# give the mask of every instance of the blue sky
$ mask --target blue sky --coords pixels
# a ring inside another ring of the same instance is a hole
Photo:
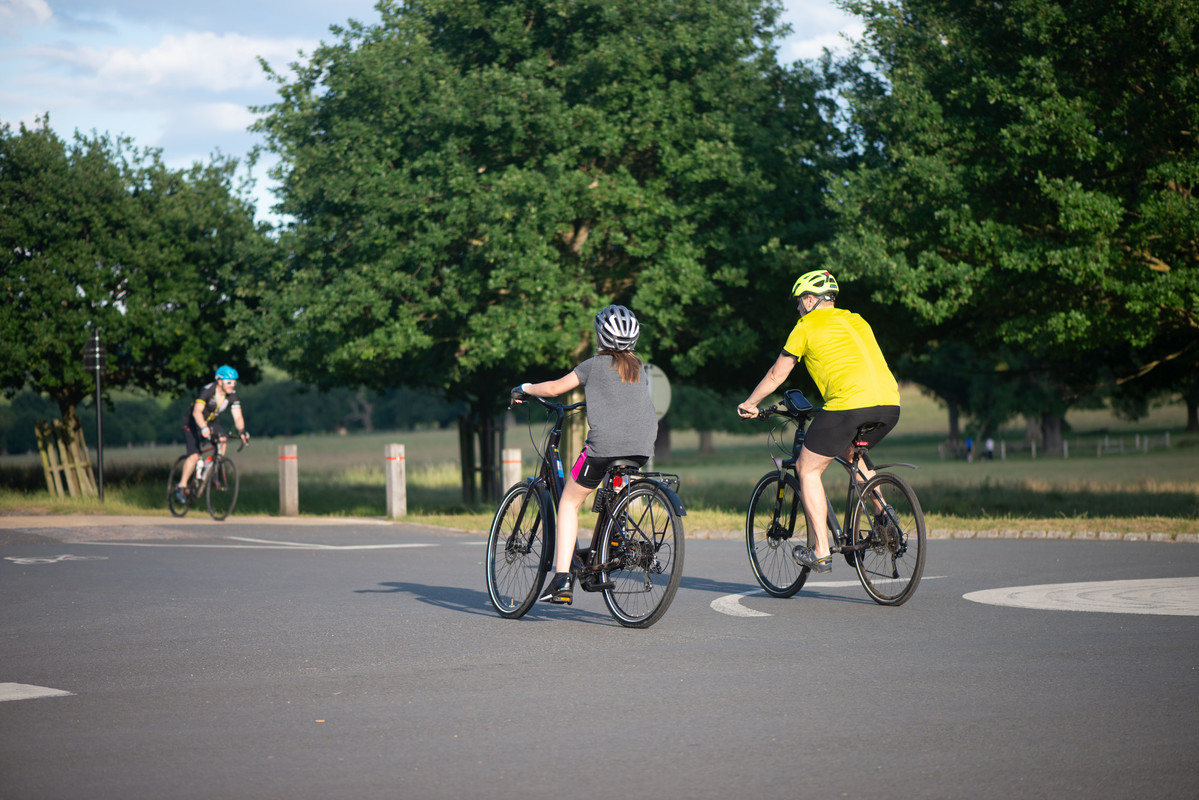
[[[0,121],[15,128],[22,122],[32,126],[37,116],[49,112],[50,126],[65,139],[78,130],[130,136],[137,146],[160,148],[165,163],[178,169],[209,158],[216,151],[241,159],[260,139],[246,130],[253,119],[249,106],[271,104],[277,95],[256,61],[259,55],[280,72],[301,52],[311,53],[321,40],[334,40],[328,26],[354,19],[369,23],[378,19],[373,0],[242,0],[210,0],[200,3],[171,0],[0,0]],[[837,8],[831,0],[784,0],[785,17],[795,31],[780,47],[780,61],[817,57],[823,47],[838,48],[841,32],[857,36],[862,26]],[[264,165],[257,170],[259,211],[262,215],[271,201]]]

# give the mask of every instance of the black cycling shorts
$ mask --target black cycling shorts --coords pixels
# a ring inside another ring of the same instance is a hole
[[[186,454],[190,455],[199,453],[204,442],[203,438],[200,433],[200,429],[193,420],[189,420],[183,427],[186,447]],[[214,421],[209,424],[211,438],[218,441],[226,437],[225,432],[218,422]]]
[[[649,461],[647,456],[598,457],[589,455],[585,445],[570,473],[571,477],[581,486],[590,490],[599,487],[609,466],[614,460],[632,460],[643,466]]]
[[[823,410],[817,413],[807,430],[804,447],[819,455],[830,457],[842,456],[852,444],[857,430],[861,425],[874,422],[881,423],[881,427],[867,433],[865,439],[871,447],[883,439],[897,424],[900,414],[900,406],[878,406],[840,411]]]

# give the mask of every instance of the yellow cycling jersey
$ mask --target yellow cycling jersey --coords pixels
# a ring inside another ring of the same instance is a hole
[[[899,406],[900,401],[897,382],[887,365],[870,326],[857,314],[838,308],[817,308],[799,319],[787,340],[783,352],[803,361],[823,397],[824,409],[837,411],[885,405]]]

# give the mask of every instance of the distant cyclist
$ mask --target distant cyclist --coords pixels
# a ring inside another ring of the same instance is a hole
[[[802,500],[816,543],[811,547],[796,546],[795,561],[819,573],[831,571],[831,560],[827,521],[827,500],[820,476],[837,455],[849,459],[856,430],[865,423],[881,423],[864,437],[873,447],[899,422],[900,402],[897,382],[888,367],[869,325],[857,314],[834,307],[839,286],[829,271],[819,270],[801,275],[792,288],[792,296],[798,299],[799,317],[780,355],[750,396],[737,409],[744,418],[756,418],[758,404],[780,387],[801,358],[824,400],[823,408],[810,422],[796,468],[801,486]],[[868,479],[874,474],[868,455],[861,469]]]
[[[186,487],[198,462],[200,450],[205,440],[217,441],[221,454],[226,451],[227,435],[219,423],[218,416],[228,408],[231,413],[239,436],[244,444],[249,438],[236,389],[239,374],[233,367],[224,364],[215,371],[215,380],[202,388],[182,422],[188,457],[183,467],[179,484],[176,489],[176,496],[182,503],[188,500]]]

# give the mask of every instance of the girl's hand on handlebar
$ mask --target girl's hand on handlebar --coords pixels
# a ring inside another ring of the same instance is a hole
[[[524,384],[513,387],[510,391],[510,396],[509,409],[514,405],[522,403],[529,396],[523,389]]]

